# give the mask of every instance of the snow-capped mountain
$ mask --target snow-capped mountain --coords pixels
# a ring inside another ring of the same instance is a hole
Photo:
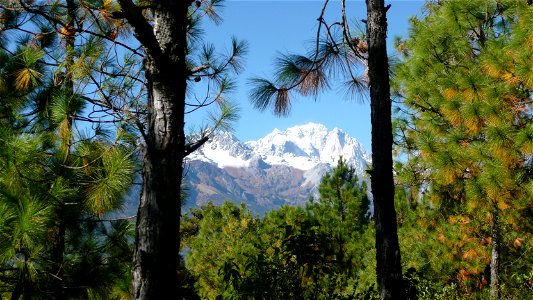
[[[337,127],[330,132],[323,124],[309,123],[304,125],[289,128],[284,131],[276,129],[266,136],[256,141],[241,142],[232,133],[224,132],[215,136],[202,147],[190,156],[190,160],[200,160],[217,164],[220,168],[229,167],[247,167],[256,160],[259,159],[270,165],[286,165],[302,170],[309,170],[321,163],[335,166],[341,155],[348,163],[356,167],[358,172],[362,172],[370,161],[370,156],[359,142]]]
[[[323,175],[334,167],[341,155],[348,164],[355,167],[358,174],[364,177],[364,171],[370,163],[370,155],[358,141],[340,129],[336,128],[330,131],[324,125],[313,123],[292,127],[282,131],[276,129],[266,136],[256,141],[241,142],[232,134],[228,132],[219,133],[187,158],[186,170],[186,181],[190,187],[189,205],[204,203],[208,201],[219,202],[230,200],[238,203],[244,202],[254,210],[260,212],[284,204],[301,205],[314,193]]]

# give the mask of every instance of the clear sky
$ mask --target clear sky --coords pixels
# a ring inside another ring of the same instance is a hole
[[[307,54],[306,47],[314,39],[319,24],[316,20],[320,13],[323,4],[321,0],[309,1],[288,1],[226,0],[220,14],[224,21],[217,26],[209,22],[204,23],[206,41],[214,44],[221,51],[228,50],[232,36],[247,41],[250,49],[246,56],[245,71],[239,75],[237,89],[229,98],[238,103],[240,110],[240,118],[234,125],[234,134],[242,141],[256,140],[264,136],[276,128],[283,130],[292,126],[313,122],[324,124],[330,130],[339,127],[360,141],[368,151],[371,147],[370,137],[371,133],[369,103],[346,99],[341,88],[333,84],[331,90],[316,97],[295,97],[289,117],[275,117],[270,111],[261,112],[254,109],[248,97],[250,87],[247,82],[252,77],[262,77],[272,79],[274,74],[273,68],[275,59],[282,53]],[[420,14],[424,1],[385,1],[392,4],[388,13],[389,39],[392,43],[392,37],[408,35],[408,21],[411,16]],[[365,1],[347,0],[347,13],[354,22],[366,18]],[[341,10],[340,1],[330,1],[326,21],[338,20]],[[390,42],[389,53],[394,53]]]

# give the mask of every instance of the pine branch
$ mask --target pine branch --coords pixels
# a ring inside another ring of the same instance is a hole
[[[78,221],[83,222],[112,222],[130,220],[134,219],[138,216],[136,215],[132,215],[134,216],[123,217],[107,219],[99,219],[101,218],[96,219],[92,218],[78,219]]]
[[[153,29],[149,22],[148,22],[144,16],[141,8],[137,6],[130,0],[118,0],[125,18],[128,22],[134,29],[135,34],[137,38],[146,50],[146,51],[156,62],[161,63],[162,57],[162,51],[158,42],[154,34]]]
[[[109,41],[124,48],[141,57],[144,57],[144,55],[136,49],[135,49],[124,43],[117,41],[114,39],[106,35],[100,34],[96,32],[86,29],[84,29],[80,27],[81,28],[76,28],[75,31],[79,33],[85,33],[104,39]]]
[[[27,5],[24,0],[19,0],[19,3],[25,11],[38,15],[44,18],[50,22],[55,25],[60,25],[66,29],[67,25],[58,19],[54,18],[40,10],[34,9]]]
[[[193,143],[191,143],[185,146],[184,157],[186,157],[190,154],[195,151],[199,148],[209,140],[209,136],[207,135],[205,136],[199,140]]]

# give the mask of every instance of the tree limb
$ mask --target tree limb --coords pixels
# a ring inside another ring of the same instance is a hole
[[[189,144],[185,146],[184,157],[188,156],[190,154],[195,151],[209,140],[209,136],[204,136],[204,137],[197,141],[193,143]]]
[[[156,61],[160,62],[162,55],[162,51],[153,31],[153,28],[146,19],[142,13],[142,8],[138,7],[130,0],[117,0],[122,9],[125,18],[128,22],[134,29],[135,34],[137,38],[144,48],[148,55],[149,55]]]

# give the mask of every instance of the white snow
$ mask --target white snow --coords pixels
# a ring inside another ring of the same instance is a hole
[[[204,155],[202,156],[199,155],[194,158],[206,161],[217,164],[219,168],[223,168],[228,166],[235,167],[246,167],[249,165],[249,161],[247,161],[239,157],[234,156],[230,155],[229,151],[227,151],[216,149],[211,149],[208,147],[204,147],[203,152]]]
[[[339,128],[335,128],[330,132],[323,124],[310,123],[303,125],[295,126],[282,131],[275,129],[266,136],[256,141],[242,142],[237,139],[230,133],[225,132],[216,136],[194,153],[188,159],[208,161],[216,164],[222,168],[227,166],[238,167],[248,167],[252,159],[260,158],[268,164],[273,165],[278,164],[290,166],[305,171],[310,170],[319,164],[323,163],[335,166],[341,154],[347,162],[355,167],[358,173],[362,173],[370,161],[370,155],[356,139],[351,137]]]

